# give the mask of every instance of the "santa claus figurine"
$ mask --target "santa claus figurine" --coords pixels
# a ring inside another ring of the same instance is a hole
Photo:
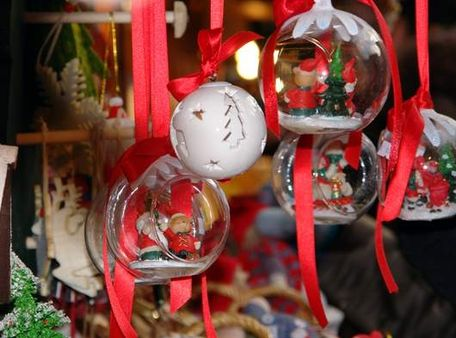
[[[423,157],[417,159],[416,173],[417,171],[417,178],[424,191],[427,192],[427,206],[430,210],[431,213],[438,212],[442,212],[441,207],[445,206],[448,202],[448,199],[450,186],[448,182],[438,170],[439,166],[438,162],[434,160],[425,161]]]
[[[199,251],[201,247],[201,244],[192,233],[192,221],[190,217],[188,217],[181,213],[175,213],[169,220],[168,224],[161,224],[160,229],[163,233],[168,241],[168,248],[173,254],[181,258],[190,260],[199,258]]]
[[[355,60],[353,57],[349,62],[346,63],[344,69],[342,73],[342,77],[346,84],[345,84],[344,88],[348,97],[345,102],[346,106],[349,111],[351,116],[354,113],[356,108],[352,101],[353,99],[355,88],[357,81],[356,73],[354,68]]]
[[[151,213],[147,211],[143,213],[138,218],[136,222],[136,227],[139,235],[138,242],[139,247],[140,251],[139,255],[141,260],[158,260],[162,258],[162,252],[159,246],[154,239],[154,236],[152,227],[155,226],[152,221],[151,217]]]
[[[318,173],[318,178],[319,186],[323,195],[322,197],[330,201],[339,205],[346,205],[351,203],[353,191],[352,186],[346,180],[346,174],[344,173],[344,169],[348,164],[344,157],[344,147],[342,141],[336,141],[328,147],[320,161]]]
[[[316,114],[318,103],[317,99],[315,95],[317,82],[317,72],[316,68],[318,63],[316,59],[310,58],[301,62],[298,67],[293,67],[293,80],[297,87],[289,90],[284,94],[284,99],[287,105],[290,110],[290,114],[300,116],[310,116]]]
[[[124,118],[128,117],[128,116],[123,107],[124,102],[122,98],[118,96],[110,98],[110,99],[108,103],[109,106],[108,119]]]

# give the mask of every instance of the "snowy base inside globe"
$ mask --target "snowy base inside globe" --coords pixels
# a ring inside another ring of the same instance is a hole
[[[351,223],[357,219],[357,215],[354,211],[353,207],[349,206],[349,210],[345,213],[339,212],[335,210],[323,208],[319,208],[314,210],[314,218],[316,224],[325,225],[347,224]]]
[[[292,115],[281,112],[279,114],[279,121],[281,126],[297,134],[309,134],[335,132],[352,131],[359,129],[363,123],[359,114],[355,114],[350,117],[346,117],[334,116],[332,117],[319,115],[317,114],[305,117],[301,116]]]
[[[129,268],[137,271],[146,276],[142,280],[142,282],[146,282],[152,284],[161,284],[166,283],[169,279],[174,278],[187,276],[195,274],[204,270],[205,264],[201,262],[186,261],[186,262],[167,260],[159,259],[161,260],[137,260],[130,263]]]
[[[456,215],[456,203],[450,203],[447,205],[442,205],[444,206],[429,208],[425,203],[418,206],[416,202],[405,199],[399,217],[400,219],[412,221],[416,221],[420,220],[429,221],[437,219],[447,218]]]

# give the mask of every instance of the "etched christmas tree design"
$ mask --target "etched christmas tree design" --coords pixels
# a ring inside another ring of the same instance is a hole
[[[240,116],[241,111],[239,107],[234,98],[235,92],[231,96],[230,93],[225,93],[224,98],[224,104],[226,108],[224,115],[226,118],[226,122],[224,126],[226,133],[223,139],[224,142],[229,142],[231,148],[236,148],[240,145],[241,141],[245,139],[245,133],[241,117]]]
[[[349,116],[349,112],[344,101],[348,98],[345,88],[346,83],[343,79],[342,74],[344,67],[341,57],[341,50],[340,45],[338,45],[332,57],[329,69],[329,75],[325,82],[329,87],[319,96],[323,99],[322,105],[319,108],[319,114],[326,116]]]

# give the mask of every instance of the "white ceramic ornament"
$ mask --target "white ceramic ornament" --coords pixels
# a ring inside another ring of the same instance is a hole
[[[190,171],[202,177],[217,179],[225,179],[240,174],[252,166],[261,155],[266,141],[266,126],[263,113],[255,99],[243,89],[226,82],[211,82],[201,86],[179,103],[174,112],[170,128],[171,141],[177,156]]]

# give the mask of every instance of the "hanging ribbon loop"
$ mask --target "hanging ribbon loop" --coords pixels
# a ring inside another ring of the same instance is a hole
[[[213,76],[216,72],[220,63],[232,56],[240,48],[248,42],[262,38],[262,36],[252,32],[246,31],[240,32],[234,35],[222,43],[222,37],[223,31],[220,27],[216,29],[200,31],[198,35],[198,43],[201,54],[201,70],[169,82],[168,88],[175,98],[180,101],[206,81],[207,78]]]

